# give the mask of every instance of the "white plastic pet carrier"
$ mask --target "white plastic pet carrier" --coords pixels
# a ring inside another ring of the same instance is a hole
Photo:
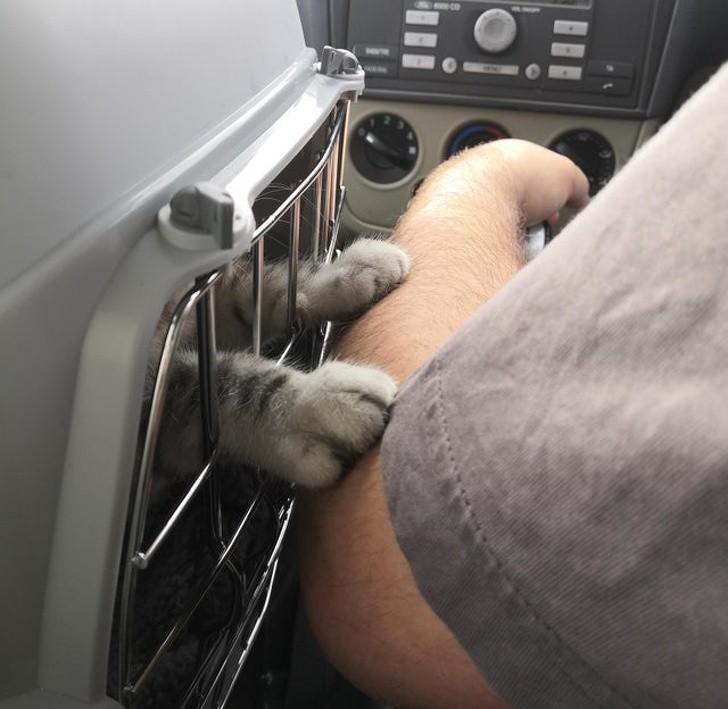
[[[298,257],[332,258],[343,196],[341,175],[348,103],[363,89],[363,75],[352,54],[327,48],[320,57],[304,45],[295,0],[179,0],[154,3],[20,0],[0,7],[0,213],[3,221],[0,266],[0,375],[2,475],[0,482],[0,707],[208,707],[224,705],[264,618],[293,502],[292,488],[255,470],[221,477],[216,461],[214,296],[219,273],[235,258],[251,259],[258,275],[266,257],[288,258],[289,341],[273,356],[317,366],[325,352],[326,328],[299,333],[293,320]],[[170,363],[183,323],[196,314],[204,454],[195,475],[155,494],[154,457]],[[255,277],[254,351],[260,354],[262,278]],[[160,361],[148,362],[155,331],[165,338]],[[153,397],[143,400],[146,367],[156,371]],[[172,297],[171,320],[159,320]]]

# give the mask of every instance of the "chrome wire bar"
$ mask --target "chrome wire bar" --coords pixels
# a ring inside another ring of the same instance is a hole
[[[278,514],[279,529],[274,546],[268,557],[268,560],[258,583],[247,601],[247,611],[231,645],[241,651],[240,657],[236,661],[236,665],[222,701],[217,704],[218,709],[224,707],[232,691],[234,684],[248,657],[261,626],[269,604],[277,571],[280,554],[289,526],[296,501],[291,497]],[[256,606],[265,592],[263,603],[255,617],[254,623],[248,634],[242,639],[246,629],[249,625]],[[227,663],[220,668],[213,685],[218,685],[226,672]]]
[[[330,245],[325,257],[325,262],[330,263],[334,258],[337,248],[338,234],[341,215],[345,199],[346,189],[343,185],[339,189],[338,198],[332,230],[332,236]],[[317,360],[316,365],[320,366],[326,359],[329,356],[333,339],[334,327],[331,322],[327,322],[324,327],[322,332],[320,349]]]
[[[334,235],[333,233],[336,215],[338,190],[341,178],[339,171],[340,143],[340,139],[341,131],[336,136],[332,136],[333,141],[331,157],[327,173],[327,177],[326,192],[327,196],[325,214],[325,227],[326,237],[324,241],[325,252],[327,256],[331,249]],[[342,125],[342,132],[346,117],[346,110],[341,110],[336,123]]]
[[[298,276],[300,231],[301,213],[301,200],[297,199],[291,206],[288,265],[287,311],[286,320],[287,336],[290,338],[292,336],[296,322],[297,284]]]
[[[291,193],[279,206],[276,210],[255,229],[253,237],[253,244],[260,235],[265,233],[285,215],[295,201],[297,201],[313,182],[320,172],[326,168],[336,152],[335,148],[338,146],[338,139],[340,138],[345,120],[345,112],[340,110],[333,126],[329,141],[319,161],[303,180],[293,189]]]
[[[208,459],[212,454],[217,444],[219,429],[217,392],[217,369],[215,323],[215,311],[214,307],[215,297],[214,289],[210,289],[197,305],[197,321],[200,399],[203,434],[203,456]]]
[[[122,679],[130,675],[132,642],[132,623],[137,570],[134,558],[141,550],[150,496],[154,455],[159,434],[173,355],[181,340],[184,323],[188,316],[221,276],[219,271],[198,280],[194,287],[183,298],[173,314],[161,354],[149,409],[148,418],[129,528],[122,584],[119,623],[119,687],[121,693]],[[161,536],[157,535],[156,551],[172,529],[174,524],[165,525],[166,531]],[[148,548],[145,553],[147,565],[150,557]],[[175,516],[175,523],[182,514],[180,510]]]
[[[216,456],[214,454],[198,475],[180,502],[169,517],[164,525],[153,541],[149,545],[145,551],[137,551],[132,558],[132,562],[134,566],[141,570],[146,569],[160,547],[198,492],[200,488],[208,478],[214,466]]]
[[[216,378],[216,359],[213,354],[216,350],[214,328],[214,291],[204,283],[204,292],[194,305],[197,309],[198,343],[200,354],[200,394],[203,434],[204,457],[207,461],[182,499],[175,508],[157,535],[145,550],[138,549],[132,557],[131,563],[138,568],[145,569],[163,542],[194,497],[204,481],[208,478],[216,457],[216,445],[218,434],[218,414],[217,399],[214,393]],[[220,274],[212,275],[216,281]]]
[[[314,183],[314,202],[313,225],[313,229],[311,245],[311,252],[315,259],[319,260],[320,256],[321,224],[321,210],[322,200],[323,182],[322,173],[318,174]]]
[[[338,191],[336,205],[334,211],[334,215],[331,227],[331,241],[325,256],[326,263],[330,263],[334,259],[338,246],[338,237],[341,215],[345,199],[346,192],[346,188],[342,186]]]
[[[197,305],[198,374],[203,451],[203,458],[211,461],[216,452],[219,434],[219,409],[217,395],[217,353],[215,323],[215,290],[213,287]],[[222,511],[215,476],[207,476],[206,492],[213,543],[218,552],[224,550]]]
[[[135,681],[128,683],[123,690],[125,698],[132,700],[148,680],[161,659],[190,619],[197,608],[211,587],[221,569],[225,566],[231,554],[247,525],[260,504],[264,492],[262,488],[256,495],[243,518],[235,530],[225,551],[221,554],[213,568],[192,598],[186,605],[178,620],[166,636],[150,660]]]
[[[331,167],[332,166],[328,165],[322,175],[324,191],[323,209],[321,213],[322,228],[321,249],[324,255],[328,252],[330,236],[330,225],[329,216],[331,209],[331,201],[333,197],[330,188],[331,179],[330,175]]]
[[[337,151],[338,151],[337,164],[337,171],[338,181],[337,188],[340,189],[344,187],[344,171],[346,159],[346,143],[345,138],[348,134],[348,130],[350,114],[350,103],[347,101],[341,103],[340,109],[343,123],[340,135],[343,137],[338,140]]]
[[[252,256],[254,269],[253,274],[253,293],[254,315],[252,333],[252,349],[253,353],[256,357],[260,356],[262,344],[262,316],[264,273],[264,256],[265,244],[264,239],[265,233],[261,233],[260,238],[252,245]]]
[[[179,344],[183,333],[183,324],[191,312],[207,294],[222,274],[218,271],[200,279],[182,300],[173,315],[164,344],[157,372],[157,376],[150,405],[149,416],[142,455],[130,536],[134,550],[138,549],[144,535],[151,480],[153,460],[161,424],[161,420],[173,355]]]
[[[254,576],[258,581],[251,591],[240,595],[241,604],[245,609],[238,616],[237,620],[230,623],[224,631],[215,646],[208,654],[195,680],[190,687],[180,707],[196,708],[223,707],[232,692],[233,686],[251,650],[261,626],[270,602],[281,549],[286,536],[295,502],[294,497],[289,495],[276,514],[277,522],[277,531],[272,548]],[[221,647],[225,658],[216,669],[209,666],[220,656]],[[204,698],[200,698],[199,685],[206,680],[207,688]],[[254,610],[259,607],[258,613]]]
[[[329,209],[327,215],[329,230],[329,241],[333,236],[332,232],[336,214],[338,190],[340,186],[339,180],[338,169],[339,152],[337,143],[336,147],[332,152],[329,174],[329,180],[328,191],[331,197],[329,200]],[[330,240],[327,246],[330,246]]]

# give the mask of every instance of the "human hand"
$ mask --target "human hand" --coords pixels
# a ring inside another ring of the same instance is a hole
[[[581,208],[587,204],[589,197],[588,179],[571,160],[555,152],[530,142],[514,139],[505,139],[474,147],[455,156],[438,167],[423,184],[412,203],[447,200],[453,197],[457,198],[459,209],[477,208],[484,200],[493,199],[516,210],[521,227],[547,220],[553,221],[562,207]]]
[[[581,207],[588,201],[588,180],[568,158],[532,143],[507,139],[469,149],[438,166],[422,184],[397,224],[391,239],[405,250],[411,258],[411,270],[407,280],[394,294],[384,300],[383,310],[416,292],[414,299],[431,305],[411,314],[411,331],[429,333],[410,346],[411,357],[386,363],[387,368],[403,380],[487,300],[515,275],[525,262],[523,227],[553,218],[562,207]],[[437,300],[439,317],[433,318],[432,300]],[[395,320],[400,324],[405,318],[398,312]],[[421,314],[425,322],[413,323]]]

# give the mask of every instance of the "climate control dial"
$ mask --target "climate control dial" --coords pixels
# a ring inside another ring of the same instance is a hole
[[[451,138],[446,147],[445,158],[451,157],[464,149],[470,148],[480,144],[486,143],[510,137],[508,133],[502,128],[494,123],[486,122],[471,123],[459,128]]]
[[[506,10],[494,8],[485,11],[478,18],[474,26],[473,34],[476,42],[483,51],[489,54],[496,54],[506,51],[514,42],[517,36],[518,28],[515,18]]]
[[[367,118],[357,125],[353,133],[350,145],[350,153],[354,166],[361,175],[373,182],[380,184],[390,184],[406,178],[414,169],[418,158],[419,150],[417,138],[411,125],[398,115],[389,113],[378,113]]]
[[[584,172],[588,179],[590,188],[590,195],[594,195],[605,186],[614,174],[616,161],[614,149],[606,138],[597,132],[586,129],[570,130],[558,136],[549,147],[553,150],[569,158]]]

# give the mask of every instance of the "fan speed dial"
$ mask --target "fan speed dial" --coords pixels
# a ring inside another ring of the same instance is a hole
[[[590,195],[594,195],[604,187],[612,177],[615,171],[615,152],[608,140],[599,133],[586,129],[570,130],[562,134],[553,141],[549,147],[553,150],[571,159],[584,173],[588,178],[590,189]]]

